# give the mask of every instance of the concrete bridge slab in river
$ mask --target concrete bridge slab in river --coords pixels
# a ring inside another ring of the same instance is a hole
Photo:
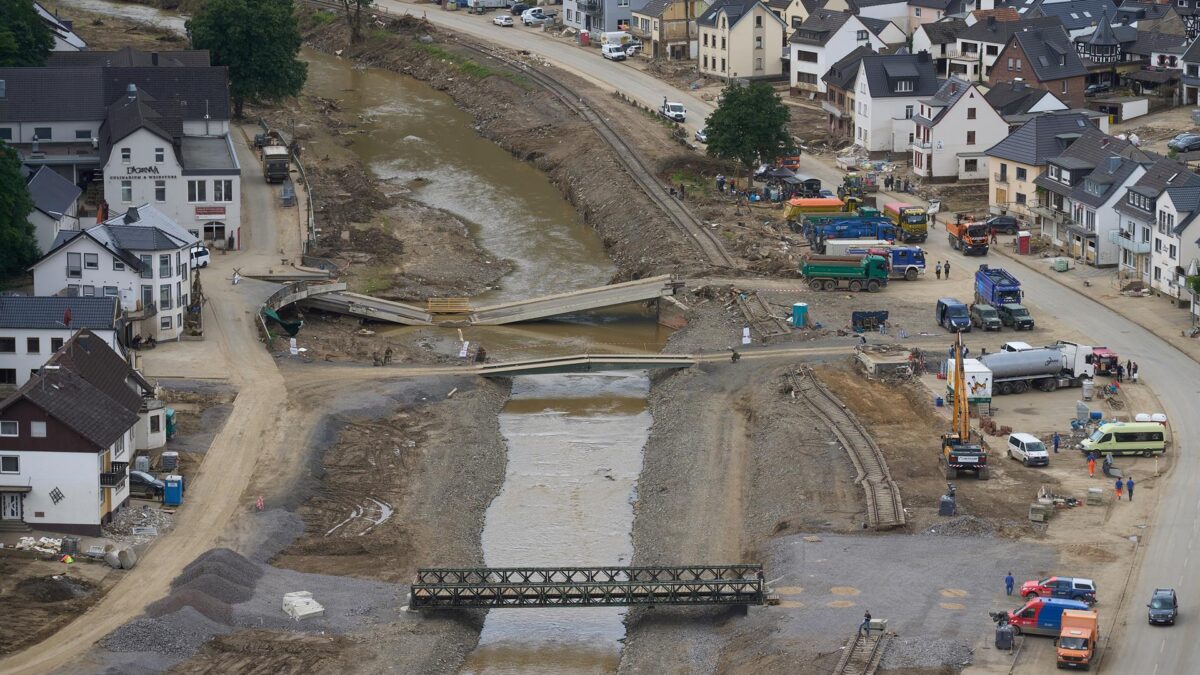
[[[474,373],[484,377],[503,377],[521,375],[610,371],[617,370],[636,370],[670,368],[686,368],[698,363],[698,359],[692,355],[650,354],[637,355],[619,354],[593,355],[586,354],[481,364],[474,368]]]

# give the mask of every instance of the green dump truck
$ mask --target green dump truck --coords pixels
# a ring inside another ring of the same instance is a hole
[[[802,262],[800,271],[812,289],[830,291],[843,287],[853,291],[866,290],[870,292],[877,292],[887,285],[889,274],[888,261],[879,255],[849,255],[841,256],[809,255]]]

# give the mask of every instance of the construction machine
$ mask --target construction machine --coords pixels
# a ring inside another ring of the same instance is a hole
[[[951,431],[942,436],[942,451],[940,460],[946,479],[955,479],[964,471],[974,472],[978,479],[985,480],[990,477],[986,451],[981,444],[973,441],[972,437],[963,352],[962,336],[961,332],[956,335],[952,368],[954,369]]]

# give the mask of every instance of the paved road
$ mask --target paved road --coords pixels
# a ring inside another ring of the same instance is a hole
[[[1166,482],[1166,491],[1152,527],[1147,530],[1148,545],[1144,552],[1144,563],[1134,578],[1121,619],[1125,623],[1102,665],[1113,672],[1139,671],[1147,675],[1194,672],[1200,660],[1200,641],[1188,639],[1189,628],[1200,625],[1200,581],[1190,572],[1193,552],[1200,566],[1200,551],[1194,545],[1200,537],[1200,481],[1190,480],[1200,470],[1200,461],[1191,451],[1191,439],[1200,433],[1200,421],[1189,409],[1200,391],[1200,365],[1155,335],[1075,291],[1039,275],[1027,275],[1022,281],[1038,310],[1068,318],[1077,330],[1138,361],[1143,379],[1155,389],[1173,423],[1176,441],[1176,468]],[[688,126],[695,129],[712,110],[713,106],[631,67],[603,60],[594,50],[585,50],[533,31],[494,27],[486,19],[388,0],[378,2],[388,9],[425,16],[435,24],[503,46],[528,50],[609,90],[620,90],[647,105],[657,106],[664,96],[683,102],[689,111]],[[1175,586],[1184,604],[1179,627],[1155,630],[1145,624],[1144,601],[1155,586]],[[806,157],[800,171],[831,185],[840,180],[841,172]],[[946,243],[934,235],[928,245],[934,254],[949,258]]]

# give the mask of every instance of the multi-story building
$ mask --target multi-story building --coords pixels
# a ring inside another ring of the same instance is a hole
[[[1061,26],[1047,26],[1014,32],[999,55],[987,80],[990,86],[1001,82],[1024,81],[1031,86],[1052,92],[1071,107],[1083,107],[1085,103],[1084,93],[1088,72],[1065,29]]]
[[[786,27],[783,20],[759,0],[717,0],[697,21],[700,36],[699,69],[702,75],[724,79],[771,79],[783,74],[783,46]]]
[[[649,45],[648,54],[653,57],[674,60],[686,60],[698,58],[698,34],[695,20],[709,6],[707,0],[650,0],[643,7],[632,12],[631,33]]]
[[[125,318],[132,323],[129,331],[144,338],[154,337],[158,340],[176,340],[182,332],[191,290],[190,253],[198,240],[151,205],[141,205],[95,226],[81,230],[61,232],[52,249],[33,266],[35,296],[58,295],[119,298]]]
[[[821,78],[833,64],[860,46],[867,46],[877,51],[884,48],[885,43],[866,26],[860,18],[848,13],[816,9],[794,32],[789,41],[791,49],[791,90],[806,93],[810,96],[826,93],[826,85]]]
[[[932,97],[919,101],[913,120],[915,136],[912,146],[912,172],[919,176],[935,179],[982,179],[987,177],[988,161],[984,151],[1008,135],[1008,126],[1000,114],[991,107],[975,84],[958,78],[949,78]]]
[[[123,326],[118,300],[114,297],[64,297],[0,296],[0,389],[21,387],[32,377],[36,375],[49,358],[63,346],[77,330],[86,329],[123,357],[126,351],[121,343]]]
[[[1200,274],[1200,247],[1197,243],[1197,228],[1192,226],[1200,212],[1200,186],[1196,185],[1167,186],[1157,198],[1151,257],[1151,276],[1150,285],[1156,294],[1168,296],[1179,306],[1185,306],[1190,303],[1192,295],[1188,287],[1188,278]]]
[[[35,208],[29,215],[28,220],[34,227],[35,240],[41,253],[48,251],[60,230],[75,230],[79,228],[78,200],[82,193],[80,188],[49,168],[43,166],[30,176],[27,186]]]
[[[828,115],[829,131],[834,138],[846,140],[853,139],[855,132],[855,104],[856,82],[862,58],[875,53],[869,46],[860,46],[834,64],[822,78],[827,87],[825,98],[821,101],[822,108]]]
[[[1001,51],[1014,33],[1032,28],[1051,27],[1061,25],[1060,20],[1055,17],[1012,20],[1003,20],[1006,15],[989,14],[979,21],[968,27],[956,36],[956,43],[949,58],[948,69],[949,75],[977,82],[986,82],[995,65]]]
[[[1119,268],[1124,279],[1139,280],[1150,288],[1156,279],[1161,284],[1164,272],[1177,267],[1179,263],[1171,264],[1171,244],[1179,245],[1172,233],[1158,232],[1158,201],[1168,189],[1200,189],[1200,177],[1183,164],[1167,158],[1159,157],[1147,168],[1146,173],[1127,189],[1125,196],[1115,207],[1121,220],[1117,231],[1109,233],[1110,240],[1119,250]],[[1158,265],[1153,264],[1157,255]]]
[[[855,114],[854,118],[855,134],[854,142],[871,152],[908,154],[915,137],[912,119],[919,101],[934,95],[940,89],[932,60],[929,53],[864,56],[856,80]]]
[[[917,53],[924,51],[930,53],[935,63],[935,69],[939,78],[944,78],[948,76],[948,65],[950,57],[957,54],[957,36],[968,27],[965,20],[957,17],[948,17],[937,22],[921,24],[912,35],[912,52]]]
[[[563,0],[563,24],[578,29],[599,33],[612,31],[629,30],[632,19],[632,9],[630,0]]]

